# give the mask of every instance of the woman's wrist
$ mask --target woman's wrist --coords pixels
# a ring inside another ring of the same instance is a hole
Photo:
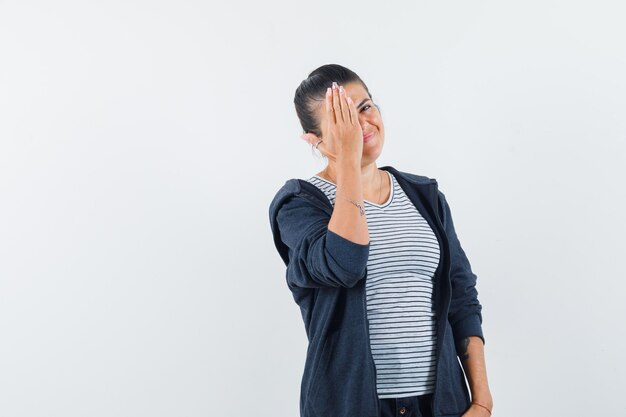
[[[488,406],[474,400],[472,400],[472,406],[478,407],[484,411],[488,412],[491,417],[492,411],[492,406]]]
[[[485,408],[490,411],[492,410],[493,406],[493,400],[491,394],[487,391],[478,395],[472,395],[472,401],[471,399],[472,404],[476,404]]]

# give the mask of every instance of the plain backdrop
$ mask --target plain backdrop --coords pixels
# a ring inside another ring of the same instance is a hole
[[[4,417],[41,416],[219,416],[298,417],[299,393],[307,343],[300,312],[285,283],[285,267],[272,242],[267,208],[276,191],[290,178],[305,178],[324,168],[324,160],[304,142],[293,104],[294,91],[307,74],[322,64],[341,63],[361,75],[381,109],[386,130],[385,147],[377,163],[437,179],[451,206],[458,234],[476,275],[483,316],[488,377],[494,400],[493,417],[625,415],[625,277],[626,189],[626,31],[623,2],[537,1],[261,2],[141,1],[0,1],[0,415]]]

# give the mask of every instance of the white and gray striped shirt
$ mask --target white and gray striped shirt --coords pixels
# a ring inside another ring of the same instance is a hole
[[[435,235],[429,225],[406,195],[390,172],[386,171],[392,184],[390,195],[385,203],[378,204],[365,200],[364,204],[370,239],[370,250],[367,267],[366,290],[366,302],[372,353],[377,373],[377,390],[379,398],[398,398],[434,393],[436,353],[436,320],[432,297],[434,273],[439,263],[440,249]],[[322,190],[334,207],[336,185],[316,175],[306,180]]]

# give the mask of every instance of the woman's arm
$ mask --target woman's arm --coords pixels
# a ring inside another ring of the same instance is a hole
[[[461,341],[462,346],[459,350],[464,353],[460,357],[462,365],[468,380],[471,392],[472,402],[480,405],[473,404],[465,415],[486,416],[491,415],[484,407],[491,411],[493,407],[493,401],[488,384],[484,352],[484,345],[482,339],[476,336],[469,336]]]
[[[271,208],[272,212],[276,212],[276,221],[273,231],[288,248],[289,252],[286,277],[289,285],[302,288],[337,287],[353,287],[366,276],[367,263],[369,255],[370,243],[362,244],[354,242],[329,229],[328,225],[330,217],[327,212],[313,204],[306,196],[296,195],[290,197],[277,208]]]
[[[449,318],[454,336],[456,350],[468,380],[473,402],[481,405],[472,404],[463,417],[488,417],[492,408],[493,402],[487,381],[486,368],[484,354],[484,336],[482,330],[482,307],[478,299],[478,293],[476,289],[477,276],[472,272],[470,263],[461,245],[455,229],[450,208],[444,194],[439,190],[443,223],[450,246],[451,266],[450,273],[452,292],[451,302],[449,312]]]
[[[449,245],[450,257],[450,269],[451,299],[448,313],[448,317],[456,344],[471,336],[479,336],[484,341],[484,336],[482,330],[482,306],[479,301],[476,287],[477,277],[473,272],[469,261],[461,244],[456,232],[450,208],[444,193],[439,189],[440,214]],[[457,354],[461,357],[461,353],[457,347]]]

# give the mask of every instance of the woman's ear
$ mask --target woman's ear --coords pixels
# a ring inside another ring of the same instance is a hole
[[[316,135],[312,133],[305,133],[300,136],[300,137],[307,142],[312,145],[315,145],[318,141],[319,143],[320,138]]]

